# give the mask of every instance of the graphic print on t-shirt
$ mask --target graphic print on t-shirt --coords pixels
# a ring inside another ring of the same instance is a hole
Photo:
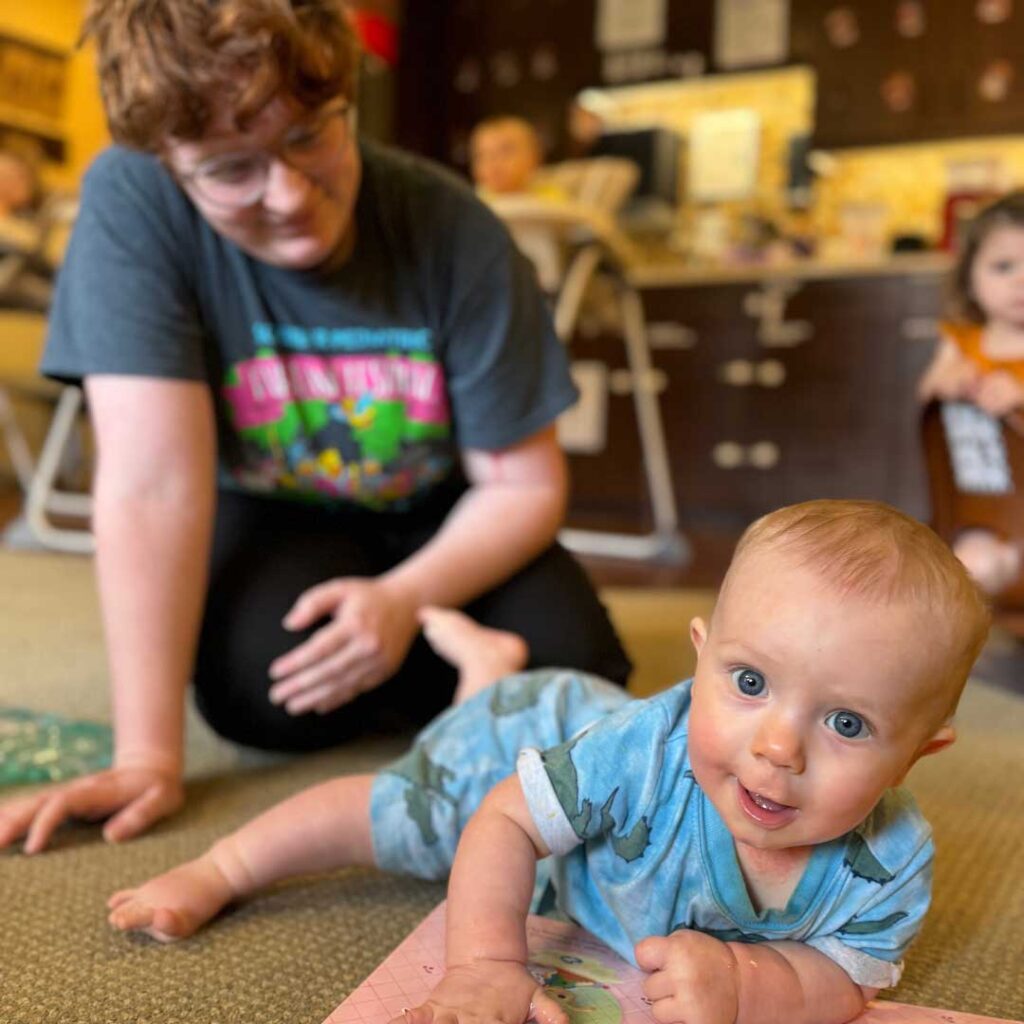
[[[372,508],[401,505],[449,475],[453,465],[450,410],[443,372],[431,345],[431,332],[424,328],[306,328],[261,322],[253,325],[254,355],[228,367],[223,390],[241,446],[241,463],[234,468],[235,479],[246,489],[349,501]]]

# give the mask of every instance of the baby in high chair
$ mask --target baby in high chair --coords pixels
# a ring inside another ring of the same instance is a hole
[[[336,778],[293,796],[219,842],[197,859],[110,899],[110,923],[167,940],[188,936],[228,903],[287,876],[358,864],[437,879],[450,873],[446,975],[425,1005],[403,1012],[408,1024],[483,1020],[567,1024],[564,1010],[538,986],[526,969],[526,913],[553,906],[649,972],[645,988],[657,1021],[693,1024],[770,1021],[837,1023],[855,1017],[877,990],[898,983],[904,953],[920,928],[930,901],[933,846],[929,827],[900,783],[917,760],[954,742],[953,716],[968,673],[988,631],[988,610],[964,568],[931,530],[896,510],[875,502],[817,501],[781,509],[752,524],[738,545],[710,620],[689,623],[698,658],[694,678],[642,701],[594,678],[555,669],[514,674],[526,656],[519,638],[479,627],[457,612],[435,610],[424,616],[427,636],[462,672],[466,700],[427,725],[408,753],[375,775]]]

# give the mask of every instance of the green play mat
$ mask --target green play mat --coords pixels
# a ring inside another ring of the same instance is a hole
[[[0,707],[0,786],[60,781],[110,767],[112,752],[112,733],[109,726],[99,723],[67,719],[58,715],[17,708]]]

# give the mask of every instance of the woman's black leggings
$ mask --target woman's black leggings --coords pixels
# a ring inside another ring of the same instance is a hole
[[[267,749],[301,751],[329,747],[357,735],[406,731],[422,725],[450,703],[457,673],[418,637],[398,673],[384,684],[331,713],[293,716],[269,702],[268,664],[310,634],[286,632],[280,622],[297,597],[309,587],[338,576],[376,576],[405,559],[434,535],[459,493],[453,490],[414,514],[352,512],[222,491],[219,495],[208,592],[194,674],[197,705],[209,724],[222,736],[239,743]],[[479,623],[521,634],[529,645],[531,667],[556,666],[584,670],[624,686],[632,667],[593,588],[579,564],[557,543],[504,583],[473,601],[463,609]]]

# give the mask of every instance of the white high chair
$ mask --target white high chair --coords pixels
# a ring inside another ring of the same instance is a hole
[[[634,248],[615,226],[613,215],[635,187],[639,169],[629,160],[608,157],[551,165],[535,178],[537,185],[554,187],[572,198],[552,199],[528,193],[487,197],[487,201],[506,224],[521,250],[533,261],[542,287],[554,297],[555,332],[568,345],[577,325],[589,285],[599,273],[610,280],[619,312],[654,528],[648,534],[575,529],[564,529],[560,536],[565,545],[580,553],[623,559],[684,563],[690,560],[690,546],[678,529],[678,513],[652,364],[641,297],[623,272]]]
[[[23,514],[29,533],[46,548],[73,553],[92,554],[95,549],[95,541],[88,522],[92,511],[92,499],[89,493],[62,490],[59,483],[62,469],[72,449],[84,410],[84,394],[78,386],[68,385],[62,389],[26,495]]]

